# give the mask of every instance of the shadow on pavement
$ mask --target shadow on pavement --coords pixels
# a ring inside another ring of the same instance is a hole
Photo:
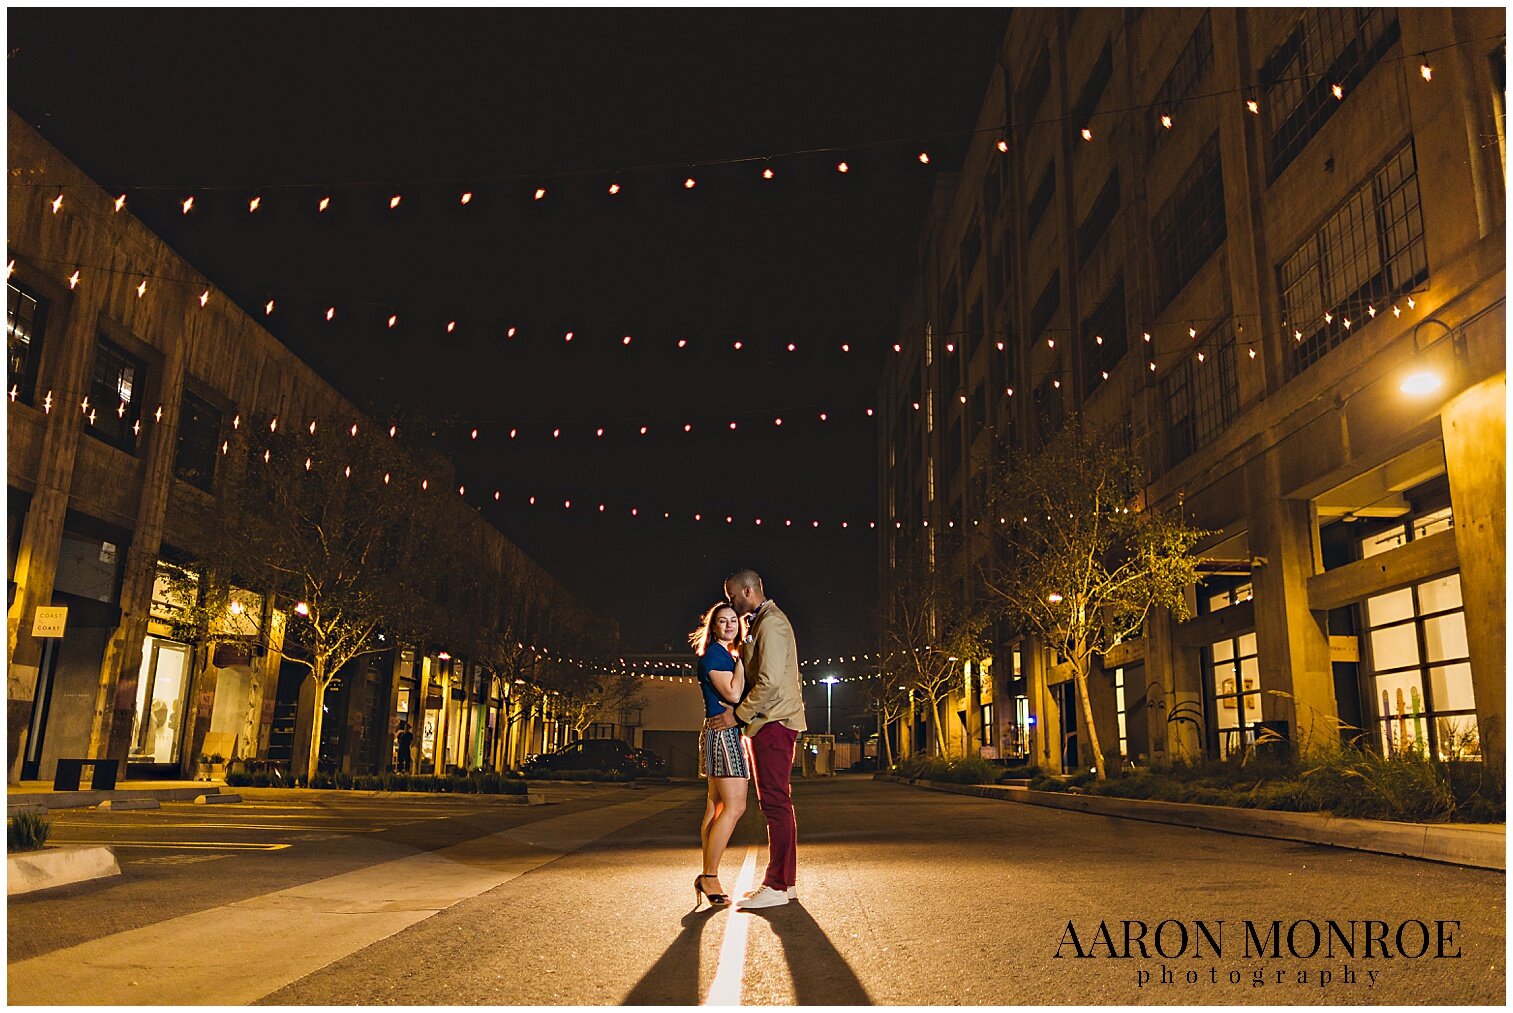
[[[706,907],[683,916],[681,921],[683,929],[659,960],[652,966],[624,999],[621,1005],[669,1005],[696,1006],[701,1004],[700,981],[701,938],[705,927],[715,914],[726,909]]]
[[[767,921],[782,945],[794,986],[796,1005],[871,1006],[872,998],[812,915],[797,902],[779,907],[754,910],[749,913]]]

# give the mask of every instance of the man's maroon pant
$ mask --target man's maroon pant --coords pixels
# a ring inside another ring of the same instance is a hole
[[[797,830],[791,799],[791,772],[798,733],[775,721],[766,724],[750,738],[756,787],[759,805],[767,823],[769,840],[769,862],[763,883],[773,889],[784,890],[795,886]]]

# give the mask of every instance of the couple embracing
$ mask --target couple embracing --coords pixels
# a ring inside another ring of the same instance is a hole
[[[728,577],[724,586],[725,599],[712,607],[689,638],[699,658],[698,673],[707,715],[701,735],[701,774],[708,779],[707,805],[701,824],[703,871],[695,880],[696,904],[701,896],[717,907],[731,903],[719,879],[719,865],[735,826],[745,810],[748,778],[754,778],[759,805],[768,826],[769,862],[762,885],[735,903],[741,909],[775,907],[795,899],[797,827],[791,800],[790,779],[797,736],[806,729],[798,659],[793,631],[788,619],[766,595],[759,574],[745,568]]]

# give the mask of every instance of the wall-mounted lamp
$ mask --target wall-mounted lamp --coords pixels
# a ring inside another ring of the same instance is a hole
[[[1427,318],[1416,325],[1413,332],[1414,362],[1400,381],[1399,388],[1402,393],[1418,397],[1430,395],[1442,388],[1445,383],[1445,366],[1429,360],[1440,356],[1431,356],[1429,351],[1448,340],[1452,367],[1460,352],[1456,330],[1436,318]]]

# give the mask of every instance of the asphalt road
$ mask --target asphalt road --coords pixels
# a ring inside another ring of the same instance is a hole
[[[552,805],[519,808],[466,797],[364,799],[332,793],[215,807],[172,804],[151,813],[59,813],[55,840],[112,842],[123,867],[120,879],[14,899],[7,905],[11,1002],[351,1004],[1006,1004],[1051,1003],[1289,1004],[1504,1003],[1505,876],[1480,870],[1054,810],[844,777],[795,785],[800,832],[799,902],[764,912],[692,911],[699,788],[557,787]],[[722,867],[726,887],[761,878],[765,830],[753,801]],[[1329,941],[1328,921],[1386,922],[1390,956],[1364,954],[1364,924],[1357,924],[1356,954],[1308,955],[1312,925]],[[1123,957],[1125,922],[1145,923],[1150,956]],[[1416,958],[1418,932],[1415,919],[1429,928],[1429,951]],[[1248,920],[1268,949],[1246,953]],[[1436,958],[1437,920],[1454,936]],[[1278,957],[1268,941],[1274,919],[1281,921]],[[1106,922],[1113,946],[1094,941]]]

